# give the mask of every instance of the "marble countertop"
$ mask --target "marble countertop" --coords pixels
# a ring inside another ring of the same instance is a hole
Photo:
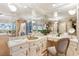
[[[9,40],[8,42],[8,46],[11,47],[16,46],[20,44],[29,42],[40,41],[38,40],[47,38],[49,40],[57,41],[62,38],[66,38],[64,37],[55,37],[54,35],[54,37],[50,35],[46,36],[37,36],[36,35],[37,39],[33,39],[32,41],[32,39],[30,40],[26,37],[22,39],[23,38],[21,38],[14,40]],[[70,40],[78,43],[78,39],[75,37],[71,39]]]
[[[37,41],[43,38],[46,38],[44,37],[39,37],[38,35],[37,39],[36,39],[31,40],[33,39],[29,40],[27,37],[22,39],[23,38],[19,39],[21,38],[17,39],[11,40],[8,41],[8,45],[9,47],[13,47],[19,45],[23,43],[32,42]]]
[[[23,43],[26,43],[26,40],[22,39],[18,39],[20,40],[12,40],[8,41],[8,46],[11,47],[19,45]]]
[[[26,38],[26,41],[29,42],[33,42],[38,41],[42,39],[47,38],[46,36],[34,36],[38,38],[34,39],[29,38],[31,39]]]
[[[48,40],[58,41],[59,39],[64,38],[70,38],[70,41],[73,41],[78,43],[78,40],[76,36],[72,37],[74,38],[66,37],[61,37],[48,35],[47,38],[48,36]]]

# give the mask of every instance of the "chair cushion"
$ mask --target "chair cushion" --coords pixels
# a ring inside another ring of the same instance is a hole
[[[65,53],[67,46],[68,42],[69,41],[65,39],[61,39],[58,44],[57,48],[57,52]]]
[[[56,55],[57,51],[56,52],[55,46],[53,47],[48,47],[48,50],[49,54],[54,55]]]

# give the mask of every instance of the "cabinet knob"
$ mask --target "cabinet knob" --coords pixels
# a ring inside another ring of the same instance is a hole
[[[22,48],[21,46],[20,48]]]

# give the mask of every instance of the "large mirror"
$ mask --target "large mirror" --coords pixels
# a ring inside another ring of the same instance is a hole
[[[51,33],[54,37],[54,35],[57,36],[63,36],[64,34],[64,36],[68,35],[72,36],[76,36],[77,32],[76,29],[77,25],[76,27],[77,17],[77,8],[76,4],[65,3],[63,4],[59,3],[61,4],[45,4],[48,5],[52,6],[50,7],[52,8],[46,10],[49,11],[49,12],[42,16],[43,17],[39,20],[37,19],[33,21],[34,25],[33,26],[34,30],[38,31],[39,29],[40,31],[40,32],[46,35],[47,35]]]

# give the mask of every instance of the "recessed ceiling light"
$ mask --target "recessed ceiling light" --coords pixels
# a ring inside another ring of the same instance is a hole
[[[53,7],[57,6],[55,5],[57,4],[52,4]]]
[[[17,8],[13,5],[12,4],[8,4],[8,6],[12,12],[16,12]]]
[[[76,11],[75,8],[74,10],[70,10],[67,12],[71,15],[75,15]]]

